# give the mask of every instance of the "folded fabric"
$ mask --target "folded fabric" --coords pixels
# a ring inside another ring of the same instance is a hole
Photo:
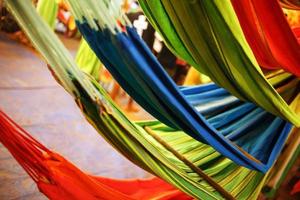
[[[278,86],[273,81],[267,81],[256,60],[244,36],[238,20],[230,1],[217,0],[207,1],[188,1],[154,0],[150,1],[144,0],[139,0],[141,6],[152,24],[161,34],[164,38],[165,42],[168,43],[174,39],[178,38],[189,54],[193,59],[194,67],[211,78],[217,84],[226,89],[235,96],[241,99],[253,102],[266,110],[291,122],[296,126],[300,125],[299,111],[295,110],[293,105],[287,106],[291,103],[285,99],[274,89]],[[285,81],[291,80],[296,84],[292,87],[296,90],[294,98],[299,98],[299,78],[293,77],[287,74]],[[182,51],[174,49],[180,56]],[[175,48],[175,45],[169,44],[167,45]]]
[[[69,53],[54,34],[39,18],[29,1],[19,0],[6,0],[7,4],[19,23],[35,46],[42,54],[49,64],[51,70],[63,87],[74,97],[76,102],[88,120],[105,139],[121,153],[133,162],[151,173],[156,175],[188,194],[196,198],[211,199],[255,199],[258,195],[264,183],[266,176],[260,173],[237,165],[217,152],[211,147],[195,140],[181,131],[177,131],[158,122],[149,122],[136,124],[128,120],[124,114],[118,109],[100,85],[91,76],[86,76],[78,69]],[[37,30],[31,27],[39,27]],[[158,128],[154,127],[159,124]]]
[[[271,167],[284,144],[286,138],[292,127],[291,125],[252,104],[243,102],[231,95],[225,90],[220,88],[213,84],[206,85],[193,88],[184,88],[180,90],[171,79],[160,64],[140,38],[132,27],[126,27],[127,33],[121,32],[114,34],[107,28],[100,29],[101,23],[98,27],[98,31],[92,28],[95,21],[90,21],[77,22],[79,29],[96,54],[110,72],[119,83],[139,104],[160,121],[176,129],[181,129],[195,139],[210,145],[223,155],[229,158],[238,164],[253,169],[265,172]],[[84,13],[89,7],[85,8],[86,1],[70,1],[72,7],[81,9],[74,9],[76,13]],[[282,86],[281,81],[285,79],[285,75],[283,74],[272,78],[273,82]],[[97,7],[91,3],[91,7]],[[90,18],[96,18],[96,14]],[[288,89],[288,93],[292,91]]]
[[[281,7],[277,0],[267,0],[263,1],[257,0],[231,0],[244,34],[260,66],[269,69],[276,69],[281,68],[294,74],[300,78],[300,46],[294,33],[288,23]]]

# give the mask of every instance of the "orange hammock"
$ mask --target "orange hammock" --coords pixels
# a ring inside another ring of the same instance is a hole
[[[11,153],[14,157],[32,178],[36,182],[39,189],[44,194],[50,199],[57,200],[74,199],[83,200],[81,199],[90,200],[99,199],[114,200],[143,199],[148,200],[152,199],[159,200],[187,200],[192,198],[160,179],[155,177],[147,180],[118,180],[88,175],[83,172],[71,163],[58,154],[51,151],[37,141],[0,110],[0,141]]]

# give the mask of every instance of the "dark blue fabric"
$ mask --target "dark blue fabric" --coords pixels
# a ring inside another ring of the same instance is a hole
[[[103,32],[96,32],[91,30],[87,24],[83,24],[81,25],[77,24],[80,32],[84,32],[84,36],[87,41],[90,45],[93,44],[92,50],[95,52],[97,56],[110,72],[114,78],[121,86],[130,96],[134,97],[135,101],[141,105],[144,108],[152,115],[157,118],[162,120],[166,124],[172,127],[176,127],[170,120],[161,115],[160,112],[153,102],[157,100],[152,95],[151,93],[144,92],[144,88],[141,87],[139,83],[135,81],[135,77],[129,73],[125,70],[118,70],[120,69],[126,69],[126,64],[121,58],[118,51],[115,51],[115,47],[112,42],[111,35],[107,30]],[[117,69],[113,66],[119,66]],[[97,45],[101,43],[101,46]],[[132,81],[125,81],[130,80]]]
[[[279,118],[272,115],[253,104],[244,102],[234,97],[225,90],[214,84],[210,84],[194,87],[182,87],[180,90],[174,82],[173,82],[152,53],[138,35],[135,30],[131,28],[127,28],[127,33],[119,33],[116,35],[111,34],[108,30],[94,31],[86,23],[78,24],[79,29],[97,55],[123,89],[131,96],[147,111],[162,122],[171,127],[177,129],[181,129],[195,139],[210,145],[223,155],[229,158],[238,164],[253,169],[265,172],[271,167],[280,152],[291,129],[292,125]]]

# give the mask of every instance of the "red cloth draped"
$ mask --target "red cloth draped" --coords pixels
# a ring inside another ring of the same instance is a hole
[[[192,198],[157,177],[146,180],[118,180],[101,177],[97,177],[86,174],[58,154],[51,151],[34,139],[29,134],[10,119],[2,112],[0,110],[0,141],[10,152],[37,184],[40,191],[46,195],[49,199],[58,200],[74,199],[83,200],[81,199],[90,200],[98,199],[115,200],[125,200],[132,199],[147,200],[151,199],[162,200],[188,200]]]
[[[276,69],[281,68],[294,74],[300,78],[300,47],[296,35],[290,27],[279,3],[277,0],[231,0],[236,13],[245,36],[260,66],[267,69]]]

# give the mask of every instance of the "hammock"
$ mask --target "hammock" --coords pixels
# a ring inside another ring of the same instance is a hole
[[[37,11],[39,14],[46,22],[52,29],[54,29],[57,15],[58,13],[58,4],[56,1],[58,0],[38,0],[37,5]]]
[[[94,53],[90,48],[86,41],[83,38],[80,43],[79,49],[78,49],[76,57],[76,63],[81,70],[88,74],[90,74],[97,80],[99,80],[99,75],[101,68],[101,63],[97,57]]]
[[[191,199],[179,191],[173,188],[158,178],[154,178],[146,180],[116,180],[103,177],[97,177],[88,175],[79,170],[73,165],[58,154],[51,151],[37,141],[1,111],[0,112],[0,141],[12,154],[15,158],[23,167],[36,183],[40,191],[46,195],[50,199],[79,199],[83,197],[91,199],[153,199]],[[280,156],[285,163],[289,163],[289,167],[284,166],[276,167],[281,164],[277,162],[272,172],[278,173],[278,171],[288,171],[293,160],[294,161],[298,154],[293,151],[287,150]],[[293,135],[292,145],[288,145],[288,149],[292,149],[299,145],[299,136]],[[278,189],[272,188],[272,195]],[[271,178],[270,184],[274,182]],[[284,179],[285,175],[279,178]],[[290,160],[289,156],[294,158]],[[279,187],[280,183],[275,186]]]
[[[146,180],[118,180],[88,175],[81,171],[68,161],[58,154],[51,151],[37,141],[1,111],[0,112],[0,141],[11,153],[14,157],[36,183],[40,191],[46,195],[49,199],[54,200],[79,199],[77,200],[88,199],[111,199],[126,200],[141,199],[148,200],[152,199],[159,200],[166,200],[173,199],[184,200],[193,199],[158,178],[154,178]]]
[[[103,177],[96,177],[85,174],[57,153],[52,152],[33,138],[0,110],[0,141],[12,154],[15,158],[37,184],[39,190],[43,193],[50,199],[78,199],[82,198],[89,199],[156,199],[164,200],[169,199],[192,199],[173,188],[158,178],[154,178],[146,180],[116,180]],[[298,153],[286,149],[281,156],[285,163],[294,163],[289,160],[294,161]],[[292,149],[299,145],[299,136],[295,135],[291,141],[292,145],[288,145],[288,149]],[[281,169],[275,165],[275,169],[272,172],[278,173]],[[281,166],[283,171],[286,171],[291,167]],[[272,188],[272,195],[277,189]],[[271,179],[270,183],[275,182]],[[285,176],[280,177],[282,180]],[[280,183],[275,186],[279,187]],[[291,160],[289,156],[294,158]]]
[[[79,29],[98,57],[122,87],[146,110],[162,122],[176,129],[181,129],[195,139],[210,145],[223,155],[229,158],[238,164],[253,169],[265,172],[272,166],[285,141],[292,127],[291,125],[252,104],[243,102],[232,96],[225,90],[220,88],[213,84],[189,88],[178,88],[142,41],[133,28],[127,27],[127,33],[121,32],[114,34],[107,28],[102,29],[93,21],[83,21],[77,22]],[[94,3],[86,1],[70,1],[70,4],[74,11],[76,18],[80,20],[79,13],[85,16],[91,15],[91,12],[85,13],[92,7],[96,9],[102,2]],[[277,83],[281,83],[280,75],[271,80]],[[92,19],[98,19],[97,13],[95,11],[93,16],[86,17]],[[99,18],[100,22],[106,19]],[[89,2],[92,6],[86,6]],[[260,123],[265,120],[268,123]],[[284,80],[286,76],[282,73]],[[114,30],[117,28],[110,28]]]
[[[260,66],[270,69],[282,68],[300,77],[300,46],[298,43],[297,39],[287,21],[279,2],[275,0],[267,0],[263,1],[255,0],[231,0],[232,3],[246,38]]]
[[[157,178],[153,178],[148,180],[117,180],[101,177],[90,176],[82,172],[73,165],[58,154],[51,151],[34,139],[26,132],[1,111],[0,112],[0,141],[12,154],[15,158],[23,167],[36,183],[40,191],[46,195],[50,199],[79,199],[84,197],[86,199],[141,199],[190,199],[190,198],[161,180]],[[284,154],[280,156],[286,161],[290,160]],[[292,152],[286,150],[288,156],[293,156]],[[299,137],[295,136],[298,138],[295,144],[299,144]],[[293,147],[296,145],[290,145],[287,147]],[[272,170],[277,173],[278,170]],[[294,143],[295,139],[291,142]],[[274,192],[275,188],[271,191]]]
[[[158,176],[191,196],[206,199],[222,199],[223,197],[227,199],[255,199],[259,193],[266,177],[262,174],[237,165],[217,152],[211,147],[193,139],[181,131],[177,131],[158,122],[153,122],[135,123],[131,122],[121,113],[98,83],[91,77],[80,72],[73,61],[70,55],[58,39],[44,23],[40,19],[29,2],[22,0],[17,1],[13,0],[6,0],[7,4],[10,9],[33,43],[46,59],[57,78],[62,85],[75,99],[78,105],[82,110],[88,120],[109,143],[130,160],[149,172]],[[32,27],[40,27],[37,29],[32,29]]]
[[[192,65],[202,73],[206,74],[217,84],[225,88],[232,94],[241,99],[248,100],[257,104],[266,110],[291,122],[296,126],[300,126],[300,121],[299,112],[293,104],[288,106],[290,103],[283,94],[282,97],[274,88],[278,89],[278,85],[270,80],[267,81],[256,61],[254,56],[243,35],[243,33],[230,1],[217,0],[209,1],[187,1],[153,0],[149,1],[145,0],[139,0],[140,3],[147,17],[153,25],[156,30],[160,32],[165,41],[179,57],[185,58],[186,52],[182,53],[184,46],[193,60]],[[299,79],[286,73],[282,79],[281,86],[286,84],[294,89],[294,99],[300,98],[299,89]],[[178,46],[183,46],[181,49],[177,49]],[[179,41],[174,42],[175,38]]]

